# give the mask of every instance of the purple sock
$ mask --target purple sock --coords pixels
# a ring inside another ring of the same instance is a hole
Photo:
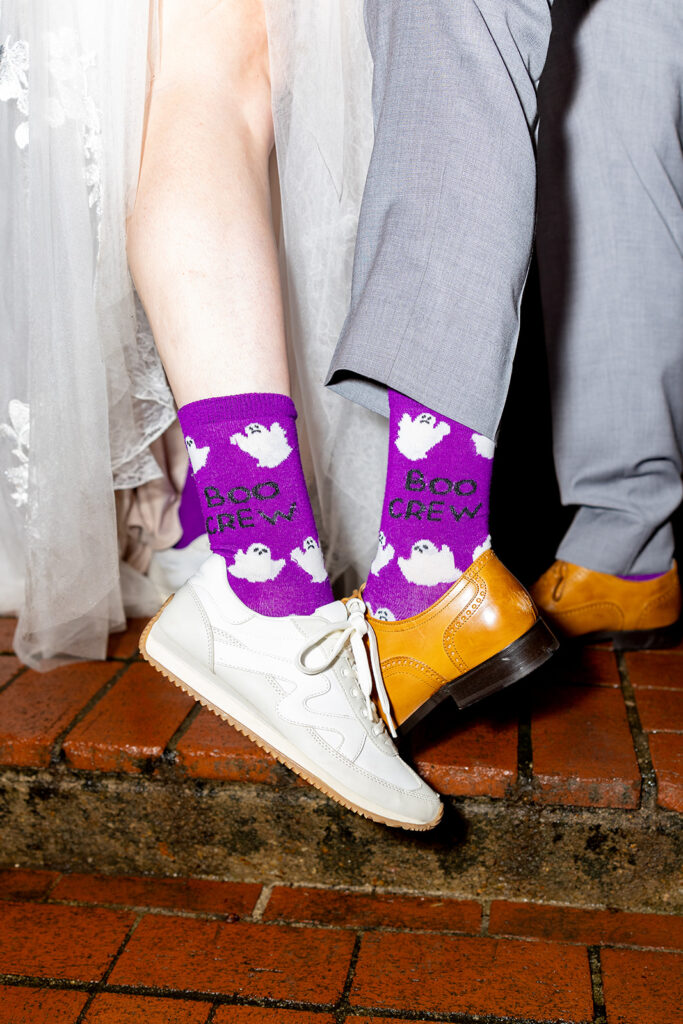
[[[311,614],[316,608],[333,600],[302,470],[295,423],[296,409],[289,396],[255,393],[202,400],[182,406],[178,414],[185,438],[211,549],[224,557],[228,568],[228,580],[235,593],[250,608],[265,615]]]
[[[190,466],[182,493],[178,511],[179,519],[183,533],[175,548],[181,549],[186,547],[205,532],[205,520]]]
[[[654,574],[626,575],[617,575],[620,579],[633,582],[642,582],[654,580],[665,574],[666,573],[656,573]]]
[[[490,489],[494,442],[463,425],[439,415],[399,393],[389,390],[389,450],[386,487],[380,529],[379,548],[370,570],[364,596],[375,617],[388,620],[407,618],[426,609],[451,587],[465,569],[490,546],[488,522]]]

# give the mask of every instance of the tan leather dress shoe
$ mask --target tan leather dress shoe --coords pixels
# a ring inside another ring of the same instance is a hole
[[[681,590],[676,564],[665,574],[652,581],[630,581],[608,574],[591,570],[563,561],[556,561],[531,588],[531,593],[541,612],[560,637],[590,641],[612,640],[616,650],[633,650],[658,647],[675,646],[680,638]]]
[[[557,647],[557,641],[541,619],[528,593],[489,549],[477,559],[439,600],[424,611],[407,619],[386,622],[367,617],[376,635],[382,672],[399,735],[404,735],[445,699],[451,697],[461,709],[512,684],[545,662]]]

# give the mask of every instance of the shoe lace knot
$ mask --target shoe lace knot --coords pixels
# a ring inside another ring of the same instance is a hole
[[[380,707],[392,737],[397,736],[392,714],[390,700],[383,680],[376,636],[366,617],[366,605],[360,596],[353,596],[345,602],[346,618],[330,622],[310,638],[297,655],[297,668],[308,675],[315,675],[329,670],[349,642],[353,654],[352,665],[359,688],[365,700],[366,709],[371,722],[375,725],[377,735],[384,730],[384,724],[378,716],[372,697],[374,681]],[[339,634],[334,645],[321,663],[311,667],[305,663],[308,655],[335,634]]]

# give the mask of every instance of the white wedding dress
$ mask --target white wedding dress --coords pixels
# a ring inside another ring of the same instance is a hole
[[[0,165],[1,209],[0,312],[2,337],[0,389],[0,612],[20,614],[15,648],[25,662],[43,669],[66,657],[103,658],[109,631],[123,627],[126,613],[154,612],[158,588],[120,558],[115,495],[163,476],[150,447],[175,420],[175,408],[146,320],[132,288],[125,257],[125,220],[135,198],[147,87],[157,50],[157,0],[71,0],[0,0]],[[304,460],[331,576],[352,582],[366,572],[376,544],[386,453],[385,425],[378,417],[326,391],[321,383],[347,308],[357,216],[372,143],[370,99],[371,63],[362,23],[362,0],[266,0],[272,75],[277,159],[282,197],[282,270],[288,314],[289,340]]]

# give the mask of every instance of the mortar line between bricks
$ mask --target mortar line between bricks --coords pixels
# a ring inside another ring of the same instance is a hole
[[[164,764],[174,764],[176,759],[176,752],[177,744],[183,737],[202,710],[202,706],[198,700],[190,709],[183,720],[176,729],[168,741],[160,758],[160,762]]]
[[[314,919],[299,921],[283,918],[264,921],[249,914],[238,914],[228,911],[215,913],[184,908],[133,905],[124,903],[91,902],[63,899],[46,899],[44,894],[40,899],[34,900],[13,899],[0,897],[0,903],[38,903],[51,906],[68,906],[85,910],[100,909],[131,912],[141,916],[162,916],[201,921],[230,922],[237,916],[241,922],[259,924],[264,927],[306,929],[330,931],[406,935],[423,935],[462,938],[474,938],[485,937],[497,940],[525,943],[553,943],[568,946],[586,947],[586,942],[576,939],[558,938],[502,932],[491,932],[482,930],[474,931],[461,929],[418,927],[404,927],[378,924],[368,928],[363,928],[356,924],[330,923]],[[683,953],[681,946],[653,945],[612,941],[606,941],[595,944],[596,948],[632,950],[638,952],[652,951],[679,954]],[[669,914],[647,911],[612,911],[617,914],[643,914],[665,918],[677,918],[678,914]],[[606,907],[590,908],[577,905],[560,904],[561,909],[580,910],[606,910]],[[528,902],[527,906],[557,906],[550,903],[537,903]]]
[[[0,693],[2,693],[8,688],[29,669],[26,667],[28,666],[20,665],[16,673],[12,676],[5,683],[0,686]]]
[[[491,908],[493,900],[483,900],[481,906],[482,912],[480,934],[484,936],[488,935]]]
[[[390,1018],[406,1021],[432,1021],[436,1024],[539,1024],[538,1018],[515,1017],[491,1015],[472,1015],[467,1013],[416,1011],[401,1009],[358,1006],[343,1008],[338,1005],[336,1010],[331,1004],[316,1003],[292,1000],[251,997],[183,989],[179,990],[130,985],[105,985],[101,983],[83,982],[38,977],[0,974],[0,984],[34,989],[73,990],[97,994],[101,993],[131,995],[152,999],[157,998],[202,1002],[214,1001],[213,1012],[223,1006],[235,1006],[295,1010],[323,1015],[333,1015],[340,1024],[344,1024],[344,1014],[349,1022],[360,1016],[372,1016],[379,1019]],[[567,1024],[566,1018],[545,1019],[543,1024]]]
[[[218,1008],[218,1004],[214,1001],[211,1006],[206,1020],[203,1024],[213,1024],[215,1017],[216,1012]]]
[[[590,945],[587,950],[591,980],[592,995],[594,1011],[593,1020],[593,1024],[607,1024],[606,1011],[602,979],[600,948],[594,945]]]
[[[274,883],[263,885],[251,914],[252,921],[257,922],[261,922],[272,893],[274,887]]]
[[[518,723],[517,770],[517,790],[519,796],[529,796],[533,788],[533,756],[531,722],[531,706],[529,696],[526,692],[521,695]]]
[[[371,1007],[354,1007],[347,1012],[346,1024],[351,1024],[355,1018],[362,1016],[374,1019],[393,1019],[409,1022],[435,1022],[435,1024],[539,1024],[538,1018],[529,1018],[489,1015],[473,1015],[466,1013],[443,1013],[437,1012],[400,1010]],[[544,1018],[542,1024],[569,1024],[566,1018],[561,1018],[550,1019]]]
[[[84,1005],[76,1019],[75,1024],[83,1024],[86,1018],[86,1016],[97,994],[95,991],[91,991],[88,996]]]
[[[56,737],[51,748],[50,761],[50,766],[57,766],[62,760],[62,746],[66,737],[70,732],[99,702],[115,685],[124,674],[134,659],[132,657],[121,664],[121,666],[110,679],[105,682]]]
[[[423,935],[459,938],[472,938],[487,937],[492,939],[532,944],[548,942],[585,948],[585,941],[562,938],[549,939],[542,936],[500,932],[487,932],[448,928],[406,927],[379,924],[364,928],[356,924],[330,923],[314,919],[300,921],[284,918],[267,920],[257,919],[251,914],[238,914],[228,911],[215,913],[184,908],[133,905],[124,903],[91,902],[63,899],[50,899],[46,905],[76,907],[84,910],[101,909],[130,912],[142,916],[162,916],[201,921],[229,922],[237,916],[243,923],[259,924],[265,928],[288,928],[367,933],[406,935]],[[623,949],[644,952],[651,951],[677,953],[683,952],[680,946],[652,945],[606,941],[595,945],[608,949]],[[668,914],[646,911],[616,911],[617,914],[644,914],[665,918],[677,918],[678,914]],[[0,897],[0,903],[46,903],[44,895],[39,900],[7,899]],[[578,905],[560,904],[561,908],[584,910],[604,910],[608,908],[588,908]],[[530,903],[535,906],[556,906],[550,903]]]
[[[640,805],[643,810],[652,812],[656,810],[657,802],[657,782],[649,747],[649,743],[647,735],[642,728],[633,687],[631,683],[624,653],[617,653],[616,657],[625,707],[635,753],[641,777],[641,798]]]
[[[51,895],[58,885],[61,880],[64,876],[62,872],[57,872],[55,878],[48,886],[42,896],[40,902],[44,903],[51,902],[59,902],[51,900]]]
[[[25,975],[0,974],[0,985],[22,988],[79,991],[94,994],[132,995],[151,999],[158,998],[208,1003],[214,1000],[216,1009],[224,1005],[296,1010],[330,1015],[334,1013],[334,1004],[288,999],[243,996],[228,993],[222,994],[211,991],[184,989],[176,989],[142,985],[110,984],[105,985],[101,982],[87,982],[65,979],[58,979]],[[504,1024],[517,1024],[513,1021]]]
[[[103,987],[107,986],[107,982],[127,945],[140,922],[143,918],[145,914],[138,914],[132,924],[112,959],[107,969],[100,980],[99,984]]]
[[[363,934],[359,932],[356,936],[342,993],[334,1014],[335,1024],[344,1024],[349,1006],[349,998],[355,975],[356,966],[358,961]]]
[[[425,1011],[396,1010],[392,1009],[369,1007],[351,1007],[348,1012],[345,1024],[351,1024],[355,1018],[362,1016],[374,1019],[393,1019],[409,1022],[435,1022],[435,1024],[539,1024],[538,1018],[529,1018],[488,1015],[473,1015],[466,1013],[445,1013]],[[565,1018],[544,1019],[542,1024],[570,1024]]]

